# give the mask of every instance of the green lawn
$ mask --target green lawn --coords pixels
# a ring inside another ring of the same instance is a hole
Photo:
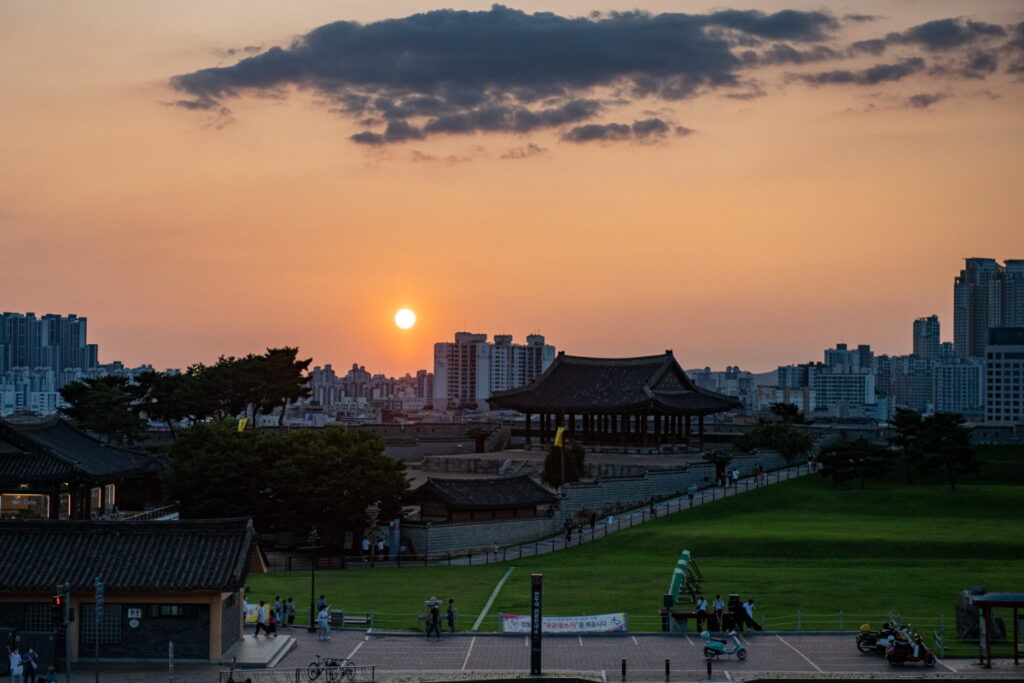
[[[476,617],[499,578],[511,564],[517,565],[481,628],[494,629],[496,612],[527,613],[530,573],[543,572],[545,613],[569,615],[628,612],[633,630],[656,630],[655,618],[680,549],[690,549],[705,577],[705,595],[736,593],[756,599],[759,616],[774,628],[795,628],[798,611],[804,628],[837,629],[841,609],[847,629],[865,621],[879,622],[891,610],[930,632],[944,614],[947,638],[952,636],[956,599],[961,589],[983,583],[991,590],[1024,590],[1024,537],[1020,534],[1024,512],[1024,454],[1021,449],[991,448],[984,450],[985,469],[953,491],[940,484],[908,486],[870,481],[865,491],[855,485],[838,487],[814,475],[701,506],[575,548],[511,563],[469,567],[438,567],[318,572],[318,593],[325,592],[332,603],[353,612],[375,611],[392,614],[416,614],[427,597],[455,598],[465,627]],[[309,573],[293,572],[250,577],[250,600],[294,595],[301,605],[309,596]],[[380,618],[380,622],[402,627],[414,626],[412,617]]]

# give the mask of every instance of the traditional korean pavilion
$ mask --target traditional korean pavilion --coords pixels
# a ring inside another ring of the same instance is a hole
[[[409,494],[407,502],[420,505],[422,521],[466,521],[488,519],[531,518],[538,515],[538,506],[555,504],[559,498],[526,475],[516,477],[481,479],[430,479]]]
[[[536,435],[542,443],[551,442],[558,426],[566,426],[569,439],[592,444],[657,446],[668,444],[690,444],[695,417],[698,445],[703,446],[704,416],[740,407],[736,399],[698,387],[691,381],[676,360],[670,349],[661,355],[627,358],[595,358],[565,355],[562,351],[545,372],[532,383],[523,387],[493,393],[489,401],[492,408],[516,410],[526,415],[525,434],[527,447]],[[534,429],[533,416],[539,417],[539,426]]]
[[[162,461],[149,454],[107,445],[56,416],[45,418],[0,419],[0,517],[24,516],[47,519],[88,519],[110,513],[116,508],[122,511],[141,511],[160,502],[158,475],[163,468]]]

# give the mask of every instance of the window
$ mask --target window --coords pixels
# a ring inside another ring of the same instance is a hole
[[[52,621],[52,606],[48,603],[31,603],[25,605],[25,612],[23,629],[27,631],[50,631],[54,629]]]
[[[182,618],[193,619],[198,617],[199,605],[157,604],[149,605],[149,616],[152,618]]]
[[[100,624],[95,623],[95,603],[82,603],[81,608],[80,632],[82,644],[90,644],[95,642],[98,627],[99,642],[114,644],[122,642],[122,604],[105,604],[103,618]]]

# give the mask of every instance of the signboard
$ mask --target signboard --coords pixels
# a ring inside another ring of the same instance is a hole
[[[142,616],[142,608],[127,608],[127,617],[130,619],[140,619]]]
[[[542,574],[531,574],[531,618],[528,618],[528,629],[530,633],[531,663],[531,675],[536,676],[541,675],[542,646],[542,626],[543,622],[542,611]],[[501,621],[504,625],[504,617]]]
[[[543,633],[585,633],[608,632],[625,632],[627,628],[627,622],[625,613],[571,617],[564,617],[558,616],[542,617]],[[521,633],[532,633],[532,620],[530,616],[524,615],[499,614],[502,632]]]
[[[105,593],[104,584],[100,581],[99,577],[95,577],[94,583],[95,591],[95,619],[97,623],[101,623],[103,621],[104,613],[104,597]]]

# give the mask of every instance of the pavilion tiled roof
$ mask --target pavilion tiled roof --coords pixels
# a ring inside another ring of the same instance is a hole
[[[36,485],[79,479],[95,480],[158,472],[164,467],[159,459],[146,453],[106,445],[58,417],[54,416],[46,419],[27,421],[0,420],[0,488],[7,488],[25,483]]]
[[[72,591],[92,590],[94,578],[99,575],[108,591],[206,590],[234,590],[244,585],[255,544],[255,534],[249,517],[211,520],[161,521],[73,521],[0,519],[0,556],[8,559],[0,564],[0,592],[35,591],[52,591],[56,585],[70,581]]]
[[[428,478],[426,482],[410,493],[408,500],[412,503],[421,503],[427,500],[441,501],[450,508],[465,509],[495,509],[520,507],[555,503],[559,498],[528,476],[502,478],[482,479],[442,479]]]
[[[739,407],[739,402],[733,398],[698,387],[688,378],[670,350],[661,355],[627,358],[593,358],[560,354],[544,373],[528,386],[493,393],[489,400],[492,408],[509,409],[533,413],[539,412],[581,414],[639,412],[644,411],[677,414],[706,415]]]

